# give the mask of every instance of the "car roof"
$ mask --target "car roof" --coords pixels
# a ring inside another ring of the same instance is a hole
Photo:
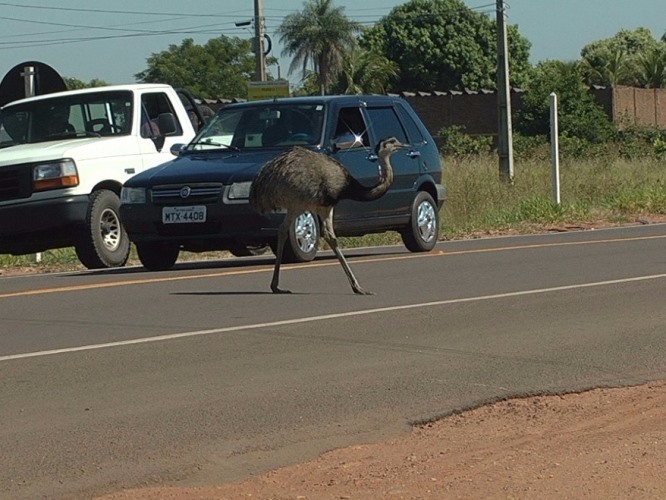
[[[323,96],[313,96],[291,97],[269,99],[250,101],[225,105],[224,107],[248,107],[277,105],[322,104],[338,103],[342,105],[358,105],[359,101],[368,104],[384,104],[403,99],[399,96],[375,95],[325,95]]]
[[[164,84],[142,83],[134,83],[136,84],[113,85],[70,90],[43,94],[16,100],[6,104],[5,107],[9,107],[18,104],[43,100],[55,99],[54,98],[103,92],[126,91],[153,90],[157,91],[172,88],[170,85]]]

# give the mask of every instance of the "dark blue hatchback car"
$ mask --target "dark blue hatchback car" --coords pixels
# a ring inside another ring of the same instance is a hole
[[[222,108],[189,144],[174,152],[177,156],[174,160],[143,172],[129,179],[122,188],[120,214],[129,237],[135,243],[141,263],[150,270],[164,270],[173,267],[181,250],[194,252],[228,250],[237,256],[250,255],[276,246],[278,228],[284,217],[283,213],[260,215],[251,208],[248,201],[250,186],[259,169],[270,159],[291,146],[299,145],[332,157],[342,163],[357,180],[370,186],[377,183],[378,161],[375,149],[380,140],[393,136],[408,146],[390,157],[395,179],[388,191],[378,200],[367,202],[343,200],[334,209],[334,224],[337,236],[355,236],[392,230],[399,232],[407,248],[414,252],[431,250],[437,242],[439,230],[439,211],[445,199],[439,152],[431,136],[409,104],[401,97],[381,96],[318,96],[231,104]],[[311,212],[304,212],[294,222],[284,254],[284,261],[310,261],[316,256],[321,223]]]

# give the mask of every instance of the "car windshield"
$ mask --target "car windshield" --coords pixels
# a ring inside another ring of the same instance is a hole
[[[186,150],[195,151],[224,148],[243,149],[282,147],[297,145],[316,145],[321,141],[324,118],[324,105],[320,103],[312,104],[273,103],[254,106],[230,106],[219,111],[187,147]]]
[[[44,142],[67,138],[114,135],[126,135],[131,132],[132,96],[130,91],[106,91],[108,92],[85,93],[32,101],[15,105],[8,105],[0,111],[0,147],[9,147],[19,144]]]

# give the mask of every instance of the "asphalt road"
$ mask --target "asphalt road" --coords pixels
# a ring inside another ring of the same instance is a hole
[[[345,252],[362,286],[377,293],[373,296],[354,296],[337,261],[326,253],[312,263],[284,267],[281,284],[295,293],[281,296],[269,293],[272,257],[181,264],[170,272],[150,273],[135,269],[0,278],[0,498],[83,498],[128,487],[158,483],[207,484],[239,479],[275,467],[311,458],[328,449],[407,432],[409,425],[500,398],[535,393],[567,392],[601,386],[624,386],[666,377],[666,224],[606,230],[445,242],[428,254],[409,254],[401,246]]]

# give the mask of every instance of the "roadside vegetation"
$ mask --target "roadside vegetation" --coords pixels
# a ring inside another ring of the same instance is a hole
[[[448,191],[448,199],[441,211],[440,239],[458,239],[510,233],[529,233],[550,230],[572,230],[609,225],[666,219],[666,149],[662,147],[666,140],[666,132],[638,130],[623,133],[622,141],[594,147],[584,155],[580,155],[578,143],[571,147],[564,144],[560,159],[561,201],[559,205],[553,202],[549,145],[544,142],[516,140],[514,183],[509,184],[500,179],[497,156],[491,152],[488,138],[472,138],[458,131],[451,132],[443,149],[444,183]],[[37,272],[84,269],[71,248],[43,252],[39,263],[33,255],[20,256],[0,255],[0,273],[22,270]],[[341,244],[346,248],[401,243],[400,236],[394,231],[357,238],[341,238]],[[230,256],[222,252],[195,254],[183,252],[180,259],[219,259]],[[128,264],[139,265],[133,251]]]

